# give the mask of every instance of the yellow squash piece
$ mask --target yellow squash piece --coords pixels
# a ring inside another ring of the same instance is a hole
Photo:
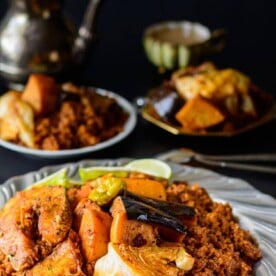
[[[126,188],[131,192],[139,195],[145,197],[154,198],[152,199],[166,200],[166,191],[164,185],[159,181],[149,179],[137,178],[123,178],[123,180],[126,184]]]

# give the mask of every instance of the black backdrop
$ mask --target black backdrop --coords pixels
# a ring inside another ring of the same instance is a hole
[[[145,58],[141,42],[142,33],[145,27],[153,23],[169,20],[186,20],[195,21],[205,24],[213,30],[222,27],[227,29],[228,33],[227,47],[221,55],[214,59],[220,66],[231,66],[243,71],[252,77],[255,82],[271,92],[276,93],[274,81],[275,75],[274,65],[276,61],[276,29],[276,5],[274,0],[251,1],[247,0],[144,0],[137,1],[125,0],[103,0],[99,9],[96,27],[98,41],[91,47],[91,54],[88,58],[86,70],[80,75],[80,81],[97,86],[111,89],[131,98],[137,94],[143,93],[149,87],[145,87],[144,83],[155,85],[159,80],[156,70]],[[66,0],[65,5],[65,11],[67,15],[78,26],[82,20],[82,16],[89,0]],[[0,0],[0,17],[2,18],[8,6],[8,0]]]

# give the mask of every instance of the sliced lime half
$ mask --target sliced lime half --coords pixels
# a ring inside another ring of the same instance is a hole
[[[166,163],[157,159],[149,158],[145,158],[147,159],[140,159],[134,160],[129,163],[125,166],[125,169],[135,171],[141,172],[152,176],[168,179],[172,176],[172,171],[170,166]]]
[[[105,167],[101,166],[99,167],[81,168],[79,170],[79,174],[82,181],[86,181],[95,179],[104,175],[108,173],[112,173],[113,176],[118,177],[127,177],[128,173],[125,167],[119,166],[121,167]]]
[[[36,182],[27,188],[28,189],[36,187],[49,186],[62,186],[66,187],[68,185],[69,181],[67,177],[67,168],[62,168],[56,172]]]
[[[156,177],[168,179],[172,176],[172,171],[169,165],[164,162],[157,159],[149,158],[145,159],[139,159],[129,162],[126,166],[110,167],[99,167],[79,168],[79,174],[82,181],[86,181],[95,179],[108,173],[112,173],[113,177],[127,177],[129,172],[134,171],[144,173]]]

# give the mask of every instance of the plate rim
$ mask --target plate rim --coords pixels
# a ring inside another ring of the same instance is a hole
[[[213,200],[220,200],[229,202],[233,210],[233,214],[239,219],[240,223],[248,222],[249,227],[240,226],[244,229],[247,229],[258,242],[264,257],[255,265],[256,276],[269,275],[276,275],[276,260],[274,256],[276,249],[276,199],[269,195],[262,193],[251,185],[246,181],[239,178],[230,177],[204,168],[197,168],[186,165],[181,165],[174,163],[168,162],[174,173],[174,179],[180,178],[186,181],[190,184],[198,183],[201,187],[205,188]],[[75,175],[79,167],[96,166],[121,166],[134,159],[132,158],[120,158],[116,159],[85,159],[80,161],[42,167],[41,169],[17,176],[12,177],[5,181],[0,187],[0,209],[4,205],[7,200],[16,193],[18,187],[24,188],[27,180],[31,184],[63,167],[67,167],[69,176]],[[256,226],[262,227],[261,232]]]
[[[0,146],[15,152],[26,155],[35,157],[51,159],[56,159],[69,157],[73,157],[97,151],[104,149],[113,145],[119,142],[128,136],[134,129],[137,123],[137,116],[135,108],[127,99],[120,95],[116,93],[106,89],[89,86],[84,86],[89,90],[91,89],[95,91],[99,94],[105,96],[109,96],[112,98],[116,99],[117,103],[126,111],[128,112],[129,116],[124,126],[124,130],[111,138],[91,146],[83,147],[82,148],[66,149],[55,151],[28,148],[11,142],[0,139]]]
[[[273,104],[270,109],[266,112],[256,121],[236,130],[229,132],[221,132],[217,131],[211,132],[205,131],[207,132],[195,132],[186,130],[182,127],[178,127],[171,124],[167,123],[162,120],[155,117],[149,112],[150,106],[148,102],[150,100],[146,96],[143,101],[147,103],[142,107],[140,112],[143,118],[149,122],[175,135],[182,135],[202,137],[232,137],[249,131],[257,128],[276,119],[276,103]]]

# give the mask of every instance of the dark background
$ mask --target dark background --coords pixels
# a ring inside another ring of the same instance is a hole
[[[157,22],[171,20],[185,20],[196,21],[206,25],[212,30],[219,28],[225,28],[228,32],[227,46],[222,55],[214,57],[218,65],[234,67],[250,75],[255,82],[272,93],[276,93],[276,88],[274,84],[275,72],[274,65],[276,61],[275,51],[276,47],[276,32],[275,28],[276,14],[275,1],[271,0],[256,1],[244,0],[206,0],[142,0],[138,1],[122,0],[103,0],[99,9],[96,25],[97,40],[92,46],[90,55],[87,60],[87,67],[80,77],[80,81],[113,90],[132,98],[138,94],[143,94],[151,84],[156,85],[160,79],[155,69],[145,58],[141,41],[143,31],[147,26]],[[66,14],[78,27],[81,22],[88,0],[66,0],[64,5]],[[0,9],[0,18],[2,18],[8,5],[8,0],[1,0]]]
[[[216,59],[221,66],[233,66],[250,75],[258,84],[272,92],[276,92],[276,87],[274,83],[274,65],[276,61],[275,51],[276,47],[276,6],[275,1],[233,0],[223,1],[215,0],[142,0],[138,1],[122,0],[104,0],[99,10],[97,23],[98,43],[94,48],[94,54],[89,62],[93,74],[88,76],[92,82],[98,85],[112,88],[124,89],[124,93],[131,95],[130,87],[124,83],[131,83],[141,89],[142,94],[146,88],[143,84],[155,79],[156,71],[154,67],[149,66],[143,52],[141,41],[143,30],[149,25],[157,22],[171,20],[187,20],[199,22],[208,26],[212,30],[219,28],[225,28],[228,32],[228,41],[226,49],[221,56]],[[78,26],[88,1],[68,0],[66,4],[67,13]],[[144,81],[147,76],[147,82]]]
[[[164,76],[157,73],[157,69],[146,60],[142,46],[142,37],[143,31],[147,26],[158,22],[170,20],[187,20],[200,22],[211,29],[224,28],[228,31],[227,45],[224,51],[213,59],[219,67],[232,67],[240,70],[249,75],[259,86],[276,95],[276,72],[275,68],[276,58],[276,2],[272,0],[255,1],[245,0],[212,0],[208,1],[190,0],[142,0],[138,1],[124,0],[103,0],[98,12],[95,31],[97,35],[87,60],[85,69],[79,73],[76,81],[80,83],[105,88],[120,94],[131,100],[137,96],[143,96],[150,88],[159,84]],[[139,117],[137,126],[132,134],[124,141],[105,150],[90,154],[82,158],[108,158],[131,157],[135,158],[153,156],[168,149],[183,147],[188,147],[201,152],[222,154],[233,153],[276,152],[276,120],[250,132],[231,138],[218,138],[175,136],[150,124]],[[36,160],[9,151],[5,149],[0,149],[0,183],[12,176],[38,169],[46,165],[77,160]],[[275,179],[275,175],[265,175],[218,169],[218,172],[246,179],[260,190],[276,196]],[[79,27],[88,0],[66,0],[65,5],[65,14]],[[8,4],[8,0],[0,0],[0,18],[5,13]]]

